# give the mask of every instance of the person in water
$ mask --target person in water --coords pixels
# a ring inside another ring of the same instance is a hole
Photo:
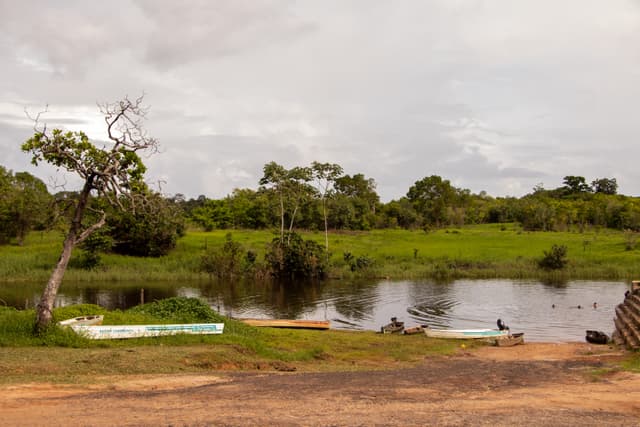
[[[596,309],[597,309],[597,302],[594,302],[593,304],[593,308]]]

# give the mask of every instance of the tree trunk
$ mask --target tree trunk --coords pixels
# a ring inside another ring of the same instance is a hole
[[[329,251],[328,230],[328,224],[326,206],[326,200],[323,196],[322,201],[323,212],[325,231],[325,246],[327,254],[327,260],[328,258]]]
[[[85,183],[82,191],[79,196],[71,225],[63,244],[63,249],[57,264],[53,271],[38,303],[36,309],[36,332],[42,332],[49,326],[52,320],[52,312],[54,305],[56,296],[73,251],[74,247],[90,234],[91,230],[99,227],[104,221],[104,216],[99,222],[81,234],[83,216],[86,208],[92,187],[93,178],[89,177]]]
[[[280,236],[280,241],[282,245],[284,238],[284,229],[285,225],[284,214],[285,216],[284,207],[284,202],[282,193],[280,193],[280,217],[281,221]]]
[[[297,214],[298,205],[296,205],[293,211],[290,223],[287,241],[287,246],[289,246],[294,223],[296,214]]]
[[[36,330],[40,332],[46,329],[50,324],[52,320],[52,312],[56,296],[61,283],[73,250],[75,243],[75,235],[72,236],[71,230],[64,243],[62,252],[55,268],[52,273],[39,302],[36,309]]]

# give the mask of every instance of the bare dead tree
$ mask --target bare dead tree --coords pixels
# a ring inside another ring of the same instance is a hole
[[[36,165],[43,161],[76,174],[82,179],[83,185],[73,207],[73,213],[60,257],[43,292],[36,311],[36,330],[41,331],[51,324],[54,302],[73,250],[79,244],[106,223],[106,215],[104,211],[100,212],[99,219],[91,224],[82,224],[86,213],[90,208],[90,200],[93,195],[100,196],[113,206],[123,209],[122,197],[130,197],[131,203],[125,204],[131,209],[135,209],[136,201],[134,194],[145,187],[143,178],[146,168],[138,153],[144,151],[155,153],[158,148],[157,140],[148,136],[143,125],[148,109],[142,105],[144,95],[132,100],[127,97],[118,102],[98,104],[100,111],[104,116],[108,140],[104,146],[99,148],[91,142],[84,132],[74,132],[58,129],[48,130],[46,124],[41,123],[40,118],[43,111],[33,118],[35,134],[22,145],[22,150],[32,154],[32,163]]]

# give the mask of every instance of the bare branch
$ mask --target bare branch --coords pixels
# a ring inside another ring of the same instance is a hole
[[[106,214],[107,213],[103,212],[101,217],[98,221],[87,228],[80,233],[76,238],[74,242],[76,246],[81,243],[85,240],[95,231],[102,227],[106,222]]]
[[[33,122],[34,124],[33,128],[35,132],[39,132],[45,134],[46,134],[46,123],[43,124],[43,129],[41,130],[37,129],[40,122],[40,118],[42,114],[47,114],[49,105],[47,104],[46,103],[44,110],[38,112],[36,116],[32,117],[28,111],[29,110],[25,107],[24,111],[27,118]]]
[[[54,189],[59,189],[66,190],[67,181],[64,175],[61,176],[64,182],[62,184],[58,184],[57,181],[58,176],[50,176],[49,178],[50,186]]]

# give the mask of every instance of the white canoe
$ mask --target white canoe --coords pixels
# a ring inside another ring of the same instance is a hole
[[[77,333],[89,339],[120,339],[129,338],[152,337],[182,334],[194,334],[198,335],[207,334],[223,334],[224,323],[202,323],[200,324],[169,324],[147,325],[105,325],[101,326],[81,325],[71,325],[71,328]]]
[[[103,315],[89,315],[85,316],[82,316],[64,320],[57,323],[61,326],[84,325],[100,325],[103,321]]]
[[[433,329],[429,327],[423,327],[425,334],[430,337],[437,338],[464,339],[496,338],[509,335],[509,330],[485,329]]]

